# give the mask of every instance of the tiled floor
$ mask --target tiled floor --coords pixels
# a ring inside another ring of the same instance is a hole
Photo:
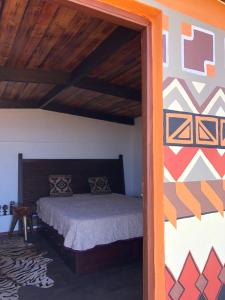
[[[140,263],[133,264],[118,268],[114,268],[92,274],[84,275],[76,275],[65,265],[61,259],[49,245],[45,239],[37,235],[34,240],[34,241],[40,248],[47,249],[48,252],[47,257],[53,258],[55,260],[48,265],[48,276],[55,280],[55,284],[53,288],[43,289],[32,287],[25,287],[20,289],[19,292],[20,300],[90,300],[138,300],[142,299],[142,269]]]

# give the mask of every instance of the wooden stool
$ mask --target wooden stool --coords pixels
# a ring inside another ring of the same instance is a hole
[[[9,234],[12,235],[18,220],[22,220],[23,224],[24,235],[24,239],[27,243],[27,226],[28,224],[32,233],[33,229],[32,214],[32,209],[29,207],[22,206],[20,207],[14,207],[13,210],[13,218]]]

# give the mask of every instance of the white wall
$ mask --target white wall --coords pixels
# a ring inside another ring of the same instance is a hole
[[[7,204],[12,200],[17,202],[17,186],[18,174],[17,165],[18,153],[22,152],[25,158],[117,158],[119,154],[124,154],[124,162],[126,189],[127,194],[132,195],[139,194],[140,174],[138,144],[140,141],[139,136],[140,124],[139,120],[135,126],[129,126],[102,121],[39,110],[32,110],[0,109],[0,205]],[[11,221],[10,216],[0,217],[0,232],[7,232]]]

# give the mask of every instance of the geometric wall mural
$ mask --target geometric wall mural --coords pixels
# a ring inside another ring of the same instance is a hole
[[[195,126],[196,124],[195,130],[196,144],[198,145],[219,146],[219,133],[218,135],[219,129],[219,119],[216,117],[201,116],[203,115],[199,116],[195,116]]]
[[[225,179],[225,151],[221,149],[210,148],[184,147],[168,147],[164,146],[164,182],[188,182],[192,181],[213,180],[220,180]]]
[[[224,180],[215,180],[213,181],[206,181],[186,182],[164,183],[164,206],[165,220],[169,221],[175,228],[178,219],[195,216],[200,220],[202,215],[214,212],[219,212],[222,217],[224,216],[225,203],[225,199]]]
[[[201,216],[201,220],[195,217],[188,217],[177,220],[176,228],[169,222],[165,222],[165,254],[166,276],[166,299],[193,300],[225,300],[225,250],[224,252],[225,238],[224,232],[225,224],[225,217],[220,213],[216,211],[209,213],[205,213]],[[202,182],[202,184],[196,183],[196,187],[187,186],[197,199],[199,193],[207,192],[209,182]],[[223,182],[217,183],[215,181],[211,186],[214,190],[217,196],[213,196],[214,205],[218,205],[216,197],[220,197],[221,201],[225,191],[222,191]],[[206,201],[210,206],[211,196],[207,195],[207,199],[200,198],[199,203],[201,207],[207,205]],[[214,184],[220,184],[219,189]],[[212,190],[208,193],[213,195]]]
[[[225,118],[213,116],[200,115],[167,110],[164,110],[164,141],[165,145],[176,145],[184,147],[184,146],[203,147],[225,148]]]
[[[225,146],[225,120],[223,119],[221,119],[220,122],[220,140],[221,146]]]
[[[193,133],[193,116],[190,114],[173,112],[164,110],[164,140],[166,145],[192,145],[194,144]]]
[[[164,187],[165,255],[166,299],[171,300],[225,300],[225,295],[225,216],[225,82],[222,77],[225,56],[224,47],[224,33],[213,30],[211,26],[198,22],[197,26],[191,24],[195,21],[181,14],[178,20],[166,10],[171,20],[170,28],[168,28],[168,16],[165,20],[165,26],[163,26],[163,62],[164,68],[163,97],[164,119]],[[204,15],[204,5],[201,11]],[[219,54],[220,59],[216,60]]]
[[[171,271],[166,267],[165,273],[166,275],[166,299],[171,300],[191,300],[189,299],[198,300],[205,300],[224,299],[225,270],[225,266],[221,262],[214,249],[212,247],[204,268],[201,273],[190,251],[186,259],[183,268],[177,280],[174,277]]]
[[[217,86],[211,90],[209,88],[206,84],[204,87],[204,90],[208,90],[208,94],[204,96],[200,93],[196,93],[196,88],[193,87],[193,82],[188,85],[185,80],[179,78],[169,77],[164,80],[163,87],[163,96],[164,108],[167,109],[176,111],[187,112],[198,114],[210,115],[219,116],[225,116],[225,88]]]
[[[163,17],[163,58],[164,73],[163,90],[164,128],[164,220],[166,300],[225,300],[225,159],[225,81],[223,77],[225,73],[225,32],[216,28],[212,30],[212,25],[204,23],[200,20],[196,22],[185,14],[181,15],[177,12],[172,13],[168,10],[164,10],[170,17]],[[202,15],[205,13],[203,4]]]
[[[194,141],[193,136],[193,116],[190,114],[173,112],[165,110],[164,111],[164,139],[165,145],[193,145]]]
[[[200,28],[196,26],[192,26],[191,24],[183,23],[182,26],[181,47],[182,61],[182,70],[192,73],[205,76],[214,76],[215,72],[215,35],[213,32]]]

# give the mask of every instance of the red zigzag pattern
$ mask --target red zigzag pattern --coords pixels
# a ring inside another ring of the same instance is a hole
[[[196,154],[198,150],[201,150],[202,152],[214,167],[218,173],[222,178],[225,174],[225,154],[221,156],[218,152],[217,149],[207,148],[193,148],[191,147],[187,148],[183,148],[176,154],[168,147],[164,147],[164,164],[175,180],[178,180],[179,178],[187,167]]]

